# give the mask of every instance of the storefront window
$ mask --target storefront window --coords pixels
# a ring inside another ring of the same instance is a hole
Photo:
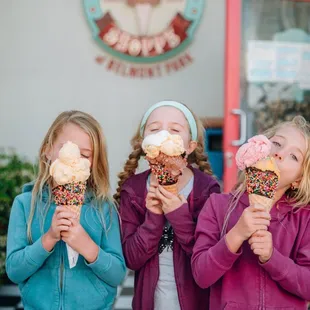
[[[242,23],[241,82],[241,108],[247,112],[248,120],[247,130],[248,136],[261,132],[278,122],[291,119],[296,115],[301,114],[310,122],[310,0],[301,0],[297,1],[289,0],[242,0]]]

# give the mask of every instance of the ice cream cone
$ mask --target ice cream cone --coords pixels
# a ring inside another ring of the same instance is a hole
[[[60,206],[64,206],[77,215],[79,220],[82,205],[83,205],[86,187],[86,183],[80,182],[72,182],[74,183],[69,183],[64,185],[60,185],[56,187],[52,190],[52,192],[56,205]]]
[[[82,204],[83,205],[86,188],[86,182],[73,182],[71,183],[66,184],[62,185],[59,185],[54,188],[53,188],[52,192],[54,199],[56,205],[61,206],[65,206],[75,213],[79,215]]]
[[[178,180],[187,165],[186,152],[183,143],[182,137],[178,135],[172,135],[167,131],[164,130],[157,133],[146,136],[142,144],[143,149],[146,154],[146,158],[148,161],[152,172],[156,177],[159,184],[165,189],[175,195],[178,195]]]
[[[263,170],[256,168],[256,164],[255,167],[250,167],[246,169],[246,179],[247,191],[249,195],[250,204],[252,205],[256,203],[265,206],[267,211],[269,212],[272,206],[276,190],[278,186],[279,178],[278,174],[277,174],[276,170]],[[265,166],[262,168],[265,169]]]
[[[152,10],[152,4],[150,3],[137,3],[135,6],[135,11],[140,35],[143,36],[147,35],[148,28],[149,24],[149,21]]]
[[[82,205],[72,205],[70,206],[66,206],[70,211],[76,214],[78,219],[80,219],[80,217],[81,209]]]
[[[269,213],[273,204],[276,191],[279,183],[280,173],[275,158],[271,157],[272,144],[270,140],[269,141],[265,135],[257,135],[248,140],[249,141],[240,147],[236,155],[236,161],[237,165],[240,170],[245,170],[247,192],[249,196],[250,205],[257,204],[264,205]]]
[[[255,194],[250,194],[249,197],[249,201],[251,206],[256,205],[254,204],[259,204],[265,207],[267,212],[271,212],[270,211],[273,205],[274,199],[273,199],[259,195]]]
[[[171,193],[175,195],[178,195],[178,187],[176,182],[175,184],[167,185],[162,185],[163,188]]]

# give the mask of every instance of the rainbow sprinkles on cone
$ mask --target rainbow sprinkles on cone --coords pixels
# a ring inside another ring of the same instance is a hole
[[[177,135],[171,135],[168,131],[162,130],[160,132],[146,136],[142,143],[142,147],[146,155],[146,159],[148,160],[152,173],[156,176],[158,183],[171,193],[178,194],[178,180],[183,170],[187,166],[186,153],[181,136]]]
[[[84,202],[87,180],[90,175],[90,167],[91,165],[89,160],[81,157],[79,146],[69,141],[63,145],[63,146],[59,152],[59,157],[52,164],[50,168],[50,174],[53,178],[57,186],[52,189],[53,198],[57,206],[65,206],[71,211],[75,213],[78,219],[80,219],[81,209]],[[68,245],[67,246],[69,265],[71,269],[76,265],[79,254]]]
[[[249,141],[240,147],[236,155],[236,162],[239,169],[245,171],[247,190],[249,197],[250,205],[259,204],[265,206],[267,211],[270,212],[275,197],[275,193],[279,183],[280,176],[280,172],[274,157],[271,156],[272,143],[263,135],[257,135],[248,140]]]

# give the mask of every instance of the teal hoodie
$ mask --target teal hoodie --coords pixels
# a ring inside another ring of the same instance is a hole
[[[6,268],[9,278],[19,285],[25,310],[49,310],[53,309],[69,310],[73,309],[102,310],[112,309],[118,286],[124,278],[126,269],[121,246],[118,215],[116,211],[106,203],[100,215],[104,217],[107,230],[103,227],[99,212],[95,207],[90,195],[86,195],[85,201],[81,211],[80,223],[93,240],[100,248],[97,260],[89,265],[80,254],[76,267],[69,269],[66,247],[64,241],[59,241],[51,252],[47,252],[42,245],[42,236],[49,229],[56,206],[53,202],[46,215],[44,223],[44,233],[42,231],[42,212],[48,201],[48,189],[43,192],[42,201],[37,203],[36,210],[32,224],[32,234],[33,244],[29,243],[27,239],[27,220],[30,214],[32,183],[24,187],[23,193],[15,198],[11,212],[8,233]]]

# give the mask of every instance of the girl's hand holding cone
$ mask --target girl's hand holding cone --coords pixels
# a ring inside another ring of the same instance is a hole
[[[249,240],[249,243],[254,254],[258,255],[259,259],[261,263],[266,263],[271,258],[273,251],[273,246],[272,235],[269,231],[263,230],[259,230],[261,231],[257,231]]]
[[[156,198],[160,200],[162,204],[162,209],[165,214],[169,213],[179,208],[185,203],[187,203],[187,201],[182,195],[178,196],[166,190],[161,186],[159,185],[156,189],[155,193],[156,197]]]
[[[237,253],[244,241],[249,239],[253,234],[259,230],[267,230],[270,223],[270,216],[268,212],[266,212],[265,207],[260,205],[252,206],[245,208],[241,216],[236,224],[226,235],[226,241],[227,245],[231,252]]]
[[[57,242],[61,239],[61,232],[63,231],[67,231],[72,224],[70,220],[71,217],[74,217],[74,214],[66,209],[65,207],[57,207],[55,211],[53,216],[51,225],[47,233],[43,236],[42,241],[43,246],[46,250],[50,252],[54,247]]]
[[[249,239],[254,233],[260,230],[267,230],[270,223],[270,216],[268,212],[266,212],[265,207],[260,205],[254,205],[256,206],[251,206],[245,209],[244,210],[236,225],[226,234],[226,242],[228,247],[231,252],[236,253],[238,252],[244,241]]]
[[[236,229],[240,235],[244,240],[246,240],[252,236],[256,231],[261,230],[267,230],[269,225],[270,225],[270,217],[269,213],[265,211],[265,207],[261,205],[255,205],[249,207],[244,210],[240,218],[235,226]]]
[[[162,205],[161,201],[157,198],[155,193],[158,186],[158,184],[153,182],[151,182],[148,193],[146,197],[146,208],[150,211],[155,214],[163,214]]]
[[[99,248],[84,229],[80,223],[76,218],[70,218],[71,225],[67,231],[62,231],[61,236],[62,240],[70,246],[74,250],[80,254],[90,263],[94,262],[98,256]]]
[[[51,237],[58,241],[61,239],[61,231],[67,231],[72,224],[70,220],[72,217],[73,219],[75,215],[64,207],[57,207],[53,216],[51,225],[49,231]]]

